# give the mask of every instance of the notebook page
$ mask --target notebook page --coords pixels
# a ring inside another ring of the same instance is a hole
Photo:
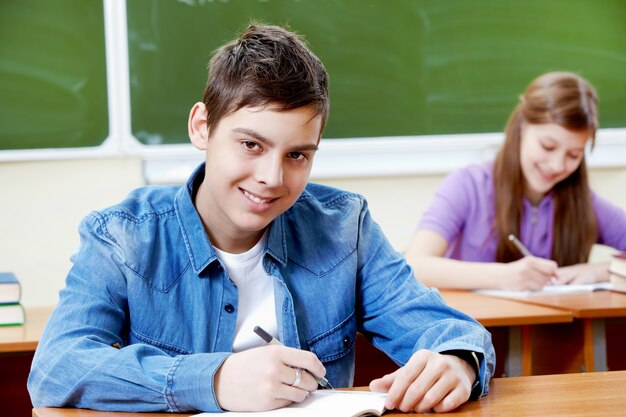
[[[324,416],[349,417],[373,414],[378,415],[383,414],[386,393],[375,393],[367,391],[348,391],[326,390],[319,390],[310,394],[308,398],[301,403],[295,403],[287,407],[269,411],[257,412],[228,412],[221,414],[230,417],[315,417]],[[195,416],[210,417],[214,417],[214,414],[208,413],[202,413]]]
[[[550,285],[544,286],[542,290],[536,291],[493,290],[476,290],[473,292],[480,294],[505,297],[522,297],[546,295],[554,295],[581,292],[588,292],[600,290],[611,290],[612,286],[611,282],[603,282],[601,283],[583,284],[561,285]]]

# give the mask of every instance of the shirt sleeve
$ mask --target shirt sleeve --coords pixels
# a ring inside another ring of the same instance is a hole
[[[170,355],[155,346],[140,343],[128,344],[131,318],[129,311],[126,282],[120,265],[123,261],[123,254],[113,238],[109,235],[97,216],[90,216],[80,225],[81,247],[73,259],[74,264],[68,275],[65,288],[61,291],[59,303],[48,323],[37,348],[28,381],[28,388],[34,406],[73,407],[110,411],[179,412],[194,410],[209,411],[222,411],[218,405],[213,388],[214,374],[230,353],[205,353],[182,355]]]
[[[598,243],[609,246],[621,251],[626,251],[626,211],[592,192],[592,203],[594,207],[598,229]]]
[[[470,199],[467,191],[473,188],[470,183],[470,177],[464,168],[453,172],[446,177],[438,188],[430,205],[424,213],[417,226],[417,230],[428,230],[436,232],[440,235],[450,244],[454,239],[463,229],[467,216],[470,211]]]
[[[380,228],[372,219],[365,202],[361,215],[360,236],[357,250],[359,269],[357,292],[361,299],[359,314],[362,332],[374,346],[383,351],[398,364],[404,366],[415,351],[423,349],[439,352],[462,350],[476,353],[479,360],[480,396],[486,395],[489,388],[488,384],[495,370],[495,353],[489,332],[479,323],[467,315],[447,305],[437,290],[428,288],[415,279],[411,269],[401,255],[393,249]]]

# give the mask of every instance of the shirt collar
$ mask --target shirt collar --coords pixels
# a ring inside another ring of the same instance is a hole
[[[193,268],[196,274],[200,274],[211,262],[217,260],[217,256],[204,229],[202,222],[193,202],[193,197],[204,178],[205,170],[205,164],[203,163],[196,168],[187,181],[184,187],[179,190],[175,197],[174,203],[176,213],[185,245],[187,251]]]
[[[285,220],[285,214],[283,213],[274,220],[269,226],[270,229],[267,244],[267,253],[279,263],[283,266],[285,266],[287,262],[287,238],[284,224]]]
[[[525,207],[526,208],[530,208],[535,207],[538,209],[544,209],[549,208],[553,200],[554,194],[554,190],[550,190],[549,192],[545,194],[537,205],[535,205],[526,197],[523,198],[523,203]]]

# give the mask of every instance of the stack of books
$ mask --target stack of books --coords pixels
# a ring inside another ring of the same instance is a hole
[[[20,303],[21,297],[21,286],[15,275],[10,272],[0,272],[0,326],[19,325],[24,324],[25,320],[25,315],[23,307]]]
[[[610,263],[609,269],[610,281],[612,284],[612,289],[615,291],[626,292],[626,252],[621,252],[614,255]]]

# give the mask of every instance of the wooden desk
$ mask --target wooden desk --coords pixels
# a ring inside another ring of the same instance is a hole
[[[582,320],[583,326],[583,350],[585,371],[603,371],[607,370],[605,318],[626,317],[626,294],[609,291],[596,291],[555,295],[539,295],[526,297],[516,300],[526,303],[570,311],[574,318]]]
[[[489,394],[479,401],[468,402],[456,410],[452,414],[460,416],[576,416],[580,417],[601,415],[604,417],[623,416],[626,409],[626,397],[623,393],[623,388],[626,384],[626,371],[605,372],[502,378],[492,380]],[[165,417],[173,414],[118,413],[100,412],[77,409],[34,408],[32,417]],[[384,416],[404,416],[417,414],[388,413]],[[194,414],[179,414],[176,416],[190,416]]]
[[[25,325],[0,327],[0,368],[2,375],[0,379],[0,401],[3,405],[2,415],[11,416],[25,416],[29,414],[32,406],[26,387],[26,383],[35,350],[53,307],[40,307],[38,308],[26,308],[26,321]]]
[[[600,415],[604,417],[617,416],[623,416],[626,409],[626,399],[623,388],[626,383],[626,371],[615,371],[611,372],[583,373],[504,378],[500,378],[492,380],[491,391],[487,396],[476,402],[468,402],[457,410],[453,415],[468,416],[594,416]]]
[[[441,290],[440,292],[447,304],[469,315],[474,318],[486,327],[495,326],[523,326],[539,324],[564,323],[573,321],[573,314],[567,310],[526,303],[519,300],[493,297],[478,294],[468,291]]]
[[[532,325],[573,322],[573,316],[571,312],[565,309],[554,308],[521,302],[517,300],[486,296],[467,291],[441,290],[441,295],[449,305],[469,315],[474,318],[486,327],[493,326],[509,326],[509,348],[505,367],[507,376],[526,375],[532,375]]]
[[[36,348],[45,326],[54,307],[38,307],[36,308],[26,308],[26,324],[18,326],[4,326],[0,327],[0,353],[17,352],[34,352]]]

